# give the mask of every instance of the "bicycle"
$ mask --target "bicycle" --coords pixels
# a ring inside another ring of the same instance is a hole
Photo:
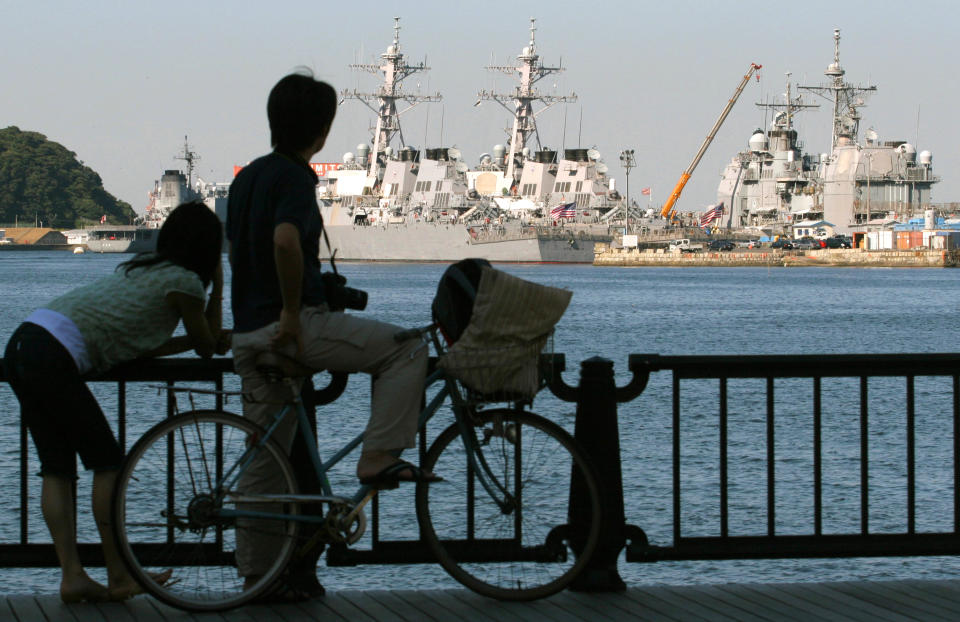
[[[280,369],[289,362],[265,352],[262,370],[290,387],[290,397],[265,429],[238,415],[216,410],[191,410],[173,416],[149,429],[131,448],[120,471],[114,493],[113,516],[119,549],[134,577],[149,594],[170,605],[192,611],[226,610],[255,600],[275,585],[295,551],[322,543],[356,544],[367,528],[364,507],[379,491],[363,485],[351,496],[336,496],[325,474],[362,443],[362,433],[322,462],[299,394],[298,371]],[[428,374],[425,387],[438,387],[419,416],[418,431],[449,401],[455,421],[435,438],[419,466],[444,477],[441,484],[416,483],[415,504],[420,533],[441,566],[460,583],[481,594],[503,600],[530,600],[554,594],[569,585],[586,565],[599,540],[601,504],[598,480],[589,462],[573,438],[558,425],[525,409],[532,401],[476,394],[439,368]],[[319,495],[300,494],[289,458],[272,436],[280,420],[295,415],[323,490]],[[272,538],[275,552],[258,581],[248,586],[238,574],[234,553],[238,538]],[[245,493],[239,485],[253,460],[267,461],[281,483],[275,493]],[[444,349],[434,325],[397,334],[398,339],[418,336],[442,354]],[[563,500],[570,493],[573,481],[578,492],[569,516]],[[217,391],[166,385],[166,389],[191,394]],[[174,569],[170,579],[160,584],[155,577],[168,568]],[[313,527],[311,536],[297,535],[305,524]]]

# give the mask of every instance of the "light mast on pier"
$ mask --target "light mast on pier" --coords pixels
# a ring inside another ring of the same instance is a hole
[[[564,71],[561,66],[547,67],[542,65],[535,46],[535,18],[531,18],[529,45],[523,49],[518,57],[519,65],[487,66],[488,70],[501,72],[510,75],[520,73],[520,85],[511,93],[498,93],[481,89],[478,95],[479,101],[494,100],[510,112],[514,120],[509,140],[510,146],[508,160],[507,179],[514,180],[515,159],[523,150],[530,135],[535,135],[539,147],[541,146],[536,124],[536,116],[557,103],[565,103],[578,101],[575,93],[565,96],[543,95],[533,87],[537,82],[548,75]],[[546,106],[535,113],[532,106],[535,101],[541,101]]]
[[[373,133],[373,147],[368,169],[370,176],[377,176],[377,166],[382,163],[384,152],[394,137],[398,135],[401,147],[405,146],[399,116],[422,102],[438,102],[442,100],[440,93],[433,95],[416,95],[404,93],[402,86],[403,80],[415,73],[429,70],[424,61],[415,65],[407,64],[399,43],[400,18],[395,16],[394,35],[393,42],[381,56],[382,60],[381,64],[351,64],[349,68],[374,74],[383,73],[383,83],[375,93],[361,93],[355,89],[351,91],[346,89],[341,92],[341,103],[347,99],[356,99],[361,101],[377,115],[377,123]],[[398,100],[411,104],[402,111],[398,111],[397,104]],[[376,107],[371,103],[377,101]]]

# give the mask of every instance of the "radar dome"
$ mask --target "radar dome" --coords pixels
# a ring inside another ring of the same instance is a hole
[[[487,153],[484,153],[480,155],[480,160],[481,164],[490,164],[492,160],[492,159],[491,155]]]
[[[599,160],[601,155],[599,151],[593,148],[587,150],[587,157],[591,160],[595,161]]]
[[[530,148],[528,147],[524,147],[521,152],[523,157],[525,158],[529,157],[530,153]]]
[[[351,152],[347,152],[343,154],[343,159],[344,163],[352,163],[354,160],[354,154]]]
[[[832,76],[842,76],[845,72],[842,68],[839,63],[835,62],[830,64],[825,72],[825,75]]]
[[[919,152],[918,156],[919,162],[924,165],[928,165],[932,164],[932,153],[927,150]]]
[[[529,47],[524,47],[521,52],[522,57],[523,56],[528,56],[530,55],[532,51],[530,47],[528,46]]]
[[[448,148],[448,156],[450,160],[456,161],[461,159],[461,153],[459,149],[453,148]]]
[[[765,151],[768,146],[768,141],[766,135],[762,130],[757,129],[749,139],[749,147],[751,151]]]
[[[493,148],[494,157],[498,157],[502,158],[506,153],[506,149],[504,145],[500,144],[496,144]]]
[[[395,55],[397,52],[397,47],[393,45],[389,45],[386,51],[386,54],[391,55]]]
[[[389,157],[392,156],[393,152],[393,148],[391,146],[387,146],[384,150],[384,154]]]

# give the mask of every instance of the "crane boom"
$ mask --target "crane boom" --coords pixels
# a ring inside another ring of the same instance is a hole
[[[703,142],[692,162],[683,173],[661,211],[661,217],[672,219],[675,214],[674,207],[683,189],[723,123],[734,105],[739,98],[750,78],[754,73],[763,67],[758,64],[752,62],[747,72],[743,77],[737,88]]]

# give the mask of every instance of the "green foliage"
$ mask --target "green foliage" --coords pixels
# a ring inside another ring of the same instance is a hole
[[[17,218],[24,223],[31,223],[37,218],[47,226],[64,229],[98,223],[105,213],[109,222],[116,224],[129,224],[135,216],[134,210],[126,202],[118,200],[104,189],[100,175],[77,160],[76,154],[36,132],[24,132],[13,126],[0,130],[0,223],[13,223]]]

